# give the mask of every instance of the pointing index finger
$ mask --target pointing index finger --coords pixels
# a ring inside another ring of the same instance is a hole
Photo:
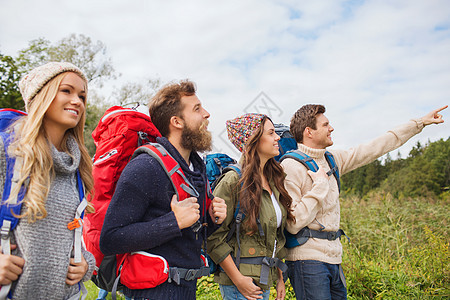
[[[447,105],[444,106],[440,108],[435,110],[434,113],[437,113],[447,108],[449,106]]]

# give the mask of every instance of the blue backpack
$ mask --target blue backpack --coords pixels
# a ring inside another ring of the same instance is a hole
[[[345,234],[342,228],[335,232],[323,231],[324,227],[320,230],[314,230],[304,227],[295,235],[291,234],[285,229],[286,242],[285,247],[287,248],[291,248],[302,245],[311,237],[322,239],[334,240]],[[309,170],[316,172],[319,168],[317,164],[311,157],[304,153],[298,150],[293,150],[288,152],[280,158],[280,162],[287,158],[293,159],[301,163]],[[335,160],[333,156],[330,152],[326,151],[325,153],[325,157],[330,168],[330,170],[326,173],[330,177],[332,173],[336,179],[338,186],[340,192],[340,177],[338,168]]]
[[[208,154],[204,159],[204,162],[206,166],[206,172],[209,183],[212,191],[217,184],[217,180],[224,172],[225,168],[231,165],[236,165],[237,161],[226,154],[222,153],[216,153],[212,154]]]
[[[26,191],[25,185],[22,186],[17,196],[11,199],[10,203],[6,203],[19,178],[21,163],[16,164],[16,159],[8,155],[8,148],[13,138],[12,133],[8,131],[9,126],[21,117],[26,116],[26,113],[18,110],[10,109],[0,109],[0,137],[3,141],[6,160],[6,170],[5,179],[0,209],[1,249],[3,254],[11,255],[10,240],[11,233],[17,225],[19,221],[17,217],[21,213],[22,201],[25,195]],[[75,236],[75,244],[79,244],[79,252],[76,248],[74,259],[81,262],[81,222],[87,202],[84,197],[84,190],[79,171],[77,169],[77,179],[79,195],[81,203],[77,210],[77,215],[73,222],[68,224],[69,229],[74,229],[76,233]],[[1,287],[0,294],[0,299],[6,299],[9,293],[12,284]],[[79,243],[76,241],[78,235]]]
[[[281,124],[274,124],[275,130],[276,133],[280,136],[279,145],[279,155],[275,157],[275,161],[280,161],[281,157],[289,151],[294,150],[296,150],[298,146],[296,141],[293,137],[288,126]]]

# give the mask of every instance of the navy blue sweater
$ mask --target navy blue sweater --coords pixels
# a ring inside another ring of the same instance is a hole
[[[143,153],[131,160],[124,169],[118,181],[116,189],[105,217],[100,239],[100,249],[106,255],[120,254],[138,251],[144,251],[162,256],[167,260],[170,267],[178,267],[190,269],[199,269],[202,265],[200,257],[202,243],[205,236],[211,234],[216,228],[205,206],[206,192],[206,172],[204,163],[197,153],[191,152],[190,160],[194,167],[194,171],[190,170],[187,164],[173,145],[165,138],[158,138],[157,142],[164,146],[167,151],[177,160],[187,178],[194,186],[200,195],[198,199],[201,214],[200,221],[208,223],[208,227],[202,229],[197,236],[191,228],[179,229],[175,216],[170,207],[171,200],[175,192],[168,177],[158,162],[147,154]],[[180,285],[166,282],[152,289],[136,290],[124,289],[125,295],[137,298],[164,299],[195,299],[196,281],[182,281]]]

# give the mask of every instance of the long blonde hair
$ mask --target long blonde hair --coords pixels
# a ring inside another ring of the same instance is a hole
[[[23,202],[26,208],[19,217],[28,217],[29,222],[34,222],[47,216],[47,212],[45,206],[51,183],[55,175],[51,151],[43,123],[47,110],[56,96],[60,85],[67,71],[55,77],[49,81],[29,103],[27,107],[28,115],[23,117],[13,124],[14,140],[8,150],[9,155],[16,157],[21,157],[23,161],[20,178],[18,184],[15,189],[11,191],[10,201],[11,197],[17,195],[21,186],[29,180],[27,190]],[[84,143],[83,133],[86,117],[86,112],[84,109],[80,120],[76,127],[67,130],[62,141],[62,150],[68,153],[67,144],[67,140],[71,134],[75,138],[81,153],[81,157],[79,167],[80,174],[86,189],[86,194],[90,193],[93,188],[92,166],[90,157]],[[88,211],[93,211],[92,207],[88,205]]]

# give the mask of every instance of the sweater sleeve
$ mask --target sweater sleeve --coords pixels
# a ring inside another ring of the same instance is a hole
[[[88,269],[82,279],[83,282],[90,280],[94,271],[96,264],[95,258],[94,258],[93,254],[92,254],[82,247],[82,254],[86,261],[88,265]]]
[[[413,136],[421,132],[424,126],[422,120],[423,119],[414,119],[382,135],[367,143],[358,145],[357,147],[345,151],[341,150],[330,150],[333,154],[335,158],[341,174],[342,175],[362,166],[370,163],[385,154],[396,149],[404,144]]]
[[[227,235],[230,230],[231,225],[234,221],[234,213],[236,208],[237,196],[237,185],[239,180],[239,176],[237,173],[230,171],[225,174],[216,187],[214,191],[214,195],[224,199],[227,206],[227,216],[222,224],[214,233],[210,235],[207,241],[207,245],[208,253],[215,263],[219,264],[232,252],[232,248],[229,245],[226,240]]]
[[[281,162],[286,174],[285,183],[285,187],[292,199],[292,204],[291,209],[296,221],[296,223],[287,221],[286,229],[292,234],[296,234],[301,229],[311,223],[315,219],[318,212],[322,205],[322,202],[325,200],[329,190],[328,180],[324,178],[320,178],[313,182],[310,176],[308,175],[306,167],[293,159],[286,159]],[[304,193],[301,191],[308,191]]]
[[[170,183],[162,168],[156,160],[147,155],[140,155],[128,163],[118,181],[115,192],[107,211],[100,238],[100,249],[106,255],[110,255],[152,249],[182,235],[176,220],[175,216],[170,207],[171,197],[168,187]]]

